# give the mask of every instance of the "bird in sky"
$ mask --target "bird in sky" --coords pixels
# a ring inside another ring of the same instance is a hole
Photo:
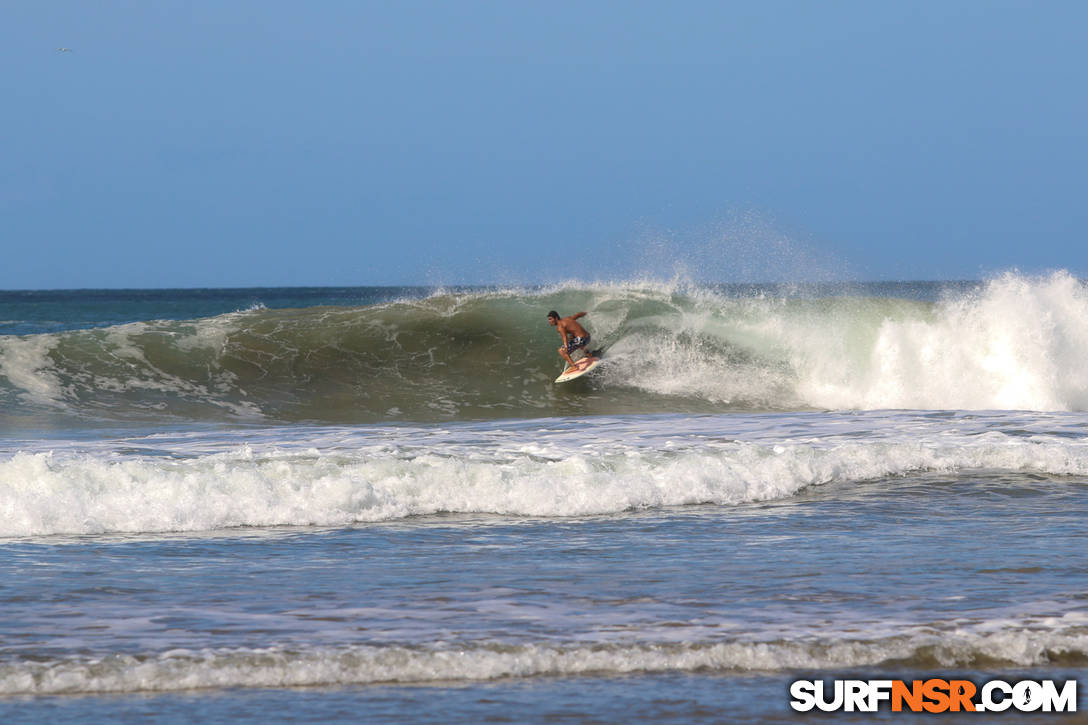
[[[56,48],[57,52],[73,52],[72,49],[65,47],[60,47]]]

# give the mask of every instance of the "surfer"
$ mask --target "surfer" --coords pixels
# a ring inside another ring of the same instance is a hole
[[[587,357],[589,351],[585,349],[590,340],[590,334],[576,320],[586,315],[584,311],[570,316],[561,318],[556,311],[550,311],[547,316],[550,325],[555,326],[564,343],[558,350],[559,355],[570,365],[564,373],[569,372],[577,367],[570,356],[575,350],[582,349]]]

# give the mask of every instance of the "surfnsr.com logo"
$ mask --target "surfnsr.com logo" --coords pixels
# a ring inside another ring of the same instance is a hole
[[[969,680],[949,680],[932,678],[927,680],[834,680],[829,688],[823,680],[796,680],[790,686],[791,706],[795,711],[806,712],[816,709],[827,712],[876,712],[884,708],[894,712],[930,713],[953,712],[1002,712],[1010,709],[1021,712],[1075,712],[1077,707],[1077,681],[1024,680],[1013,683],[995,679],[978,686]]]

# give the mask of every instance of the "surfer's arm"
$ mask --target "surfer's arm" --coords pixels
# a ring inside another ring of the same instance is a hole
[[[577,319],[586,316],[587,312],[581,311],[571,316],[572,319]]]

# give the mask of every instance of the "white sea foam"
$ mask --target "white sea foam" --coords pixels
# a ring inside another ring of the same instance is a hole
[[[176,395],[225,410],[241,418],[261,416],[258,407],[248,402],[235,402],[216,394],[232,388],[233,376],[222,370],[207,383],[192,382],[154,365],[147,357],[145,348],[137,342],[139,336],[158,331],[165,323],[147,323],[137,322],[107,328],[103,334],[102,351],[109,357],[119,359],[127,363],[126,375],[122,377],[95,376],[92,383],[96,389],[117,392],[150,391]],[[225,345],[236,318],[246,312],[238,312],[204,320],[188,329],[184,335],[172,330],[170,334],[178,348],[191,354],[202,349],[219,354]]]
[[[1080,410],[1088,409],[1088,371],[1082,362],[1088,358],[1088,289],[1080,282],[1064,271],[1039,280],[1008,274],[987,284],[980,292],[948,300],[938,305],[930,319],[885,320],[879,328],[866,361],[847,360],[845,365],[826,358],[807,359],[799,391],[814,404],[830,407],[897,408]]]
[[[780,408],[800,405],[834,409],[1003,409],[1068,411],[1088,409],[1088,300],[1086,286],[1065,271],[1042,277],[1028,277],[1011,272],[988,282],[974,292],[956,294],[932,306],[905,300],[833,298],[803,303],[782,298],[730,299],[707,292],[689,292],[685,305],[659,293],[648,295],[663,306],[657,316],[644,317],[623,330],[610,350],[609,383],[633,385],[653,393],[699,397],[719,402]],[[610,295],[598,295],[605,314],[592,317],[606,337],[620,329],[625,320],[612,318]]]
[[[1081,663],[1088,657],[1088,633],[1064,630],[1043,632],[1013,629],[987,633],[958,631],[919,631],[882,639],[812,638],[794,640],[687,643],[585,644],[558,645],[479,642],[421,647],[356,645],[338,648],[293,648],[178,650],[155,653],[8,661],[0,663],[0,696],[71,694],[101,692],[152,692],[243,687],[258,688],[494,680],[546,676],[602,676],[638,673],[685,672],[777,672],[787,670],[826,670],[897,665],[913,669],[968,667],[976,665],[1045,666],[1055,661]]]
[[[17,388],[24,399],[33,404],[52,406],[59,405],[63,394],[62,385],[54,373],[49,355],[56,344],[57,338],[50,335],[26,337],[0,336],[0,375]]]
[[[1088,447],[1081,443],[1032,441],[993,434],[989,440],[966,445],[919,440],[848,443],[837,439],[809,442],[687,441],[641,444],[624,442],[516,439],[504,444],[465,445],[391,439],[353,448],[316,449],[242,448],[182,458],[117,454],[109,451],[18,452],[0,463],[0,537],[119,532],[186,532],[246,526],[343,525],[449,512],[554,517],[612,514],[625,511],[692,504],[730,505],[790,497],[806,487],[834,482],[869,480],[921,471],[956,471],[980,469],[1088,475]]]

